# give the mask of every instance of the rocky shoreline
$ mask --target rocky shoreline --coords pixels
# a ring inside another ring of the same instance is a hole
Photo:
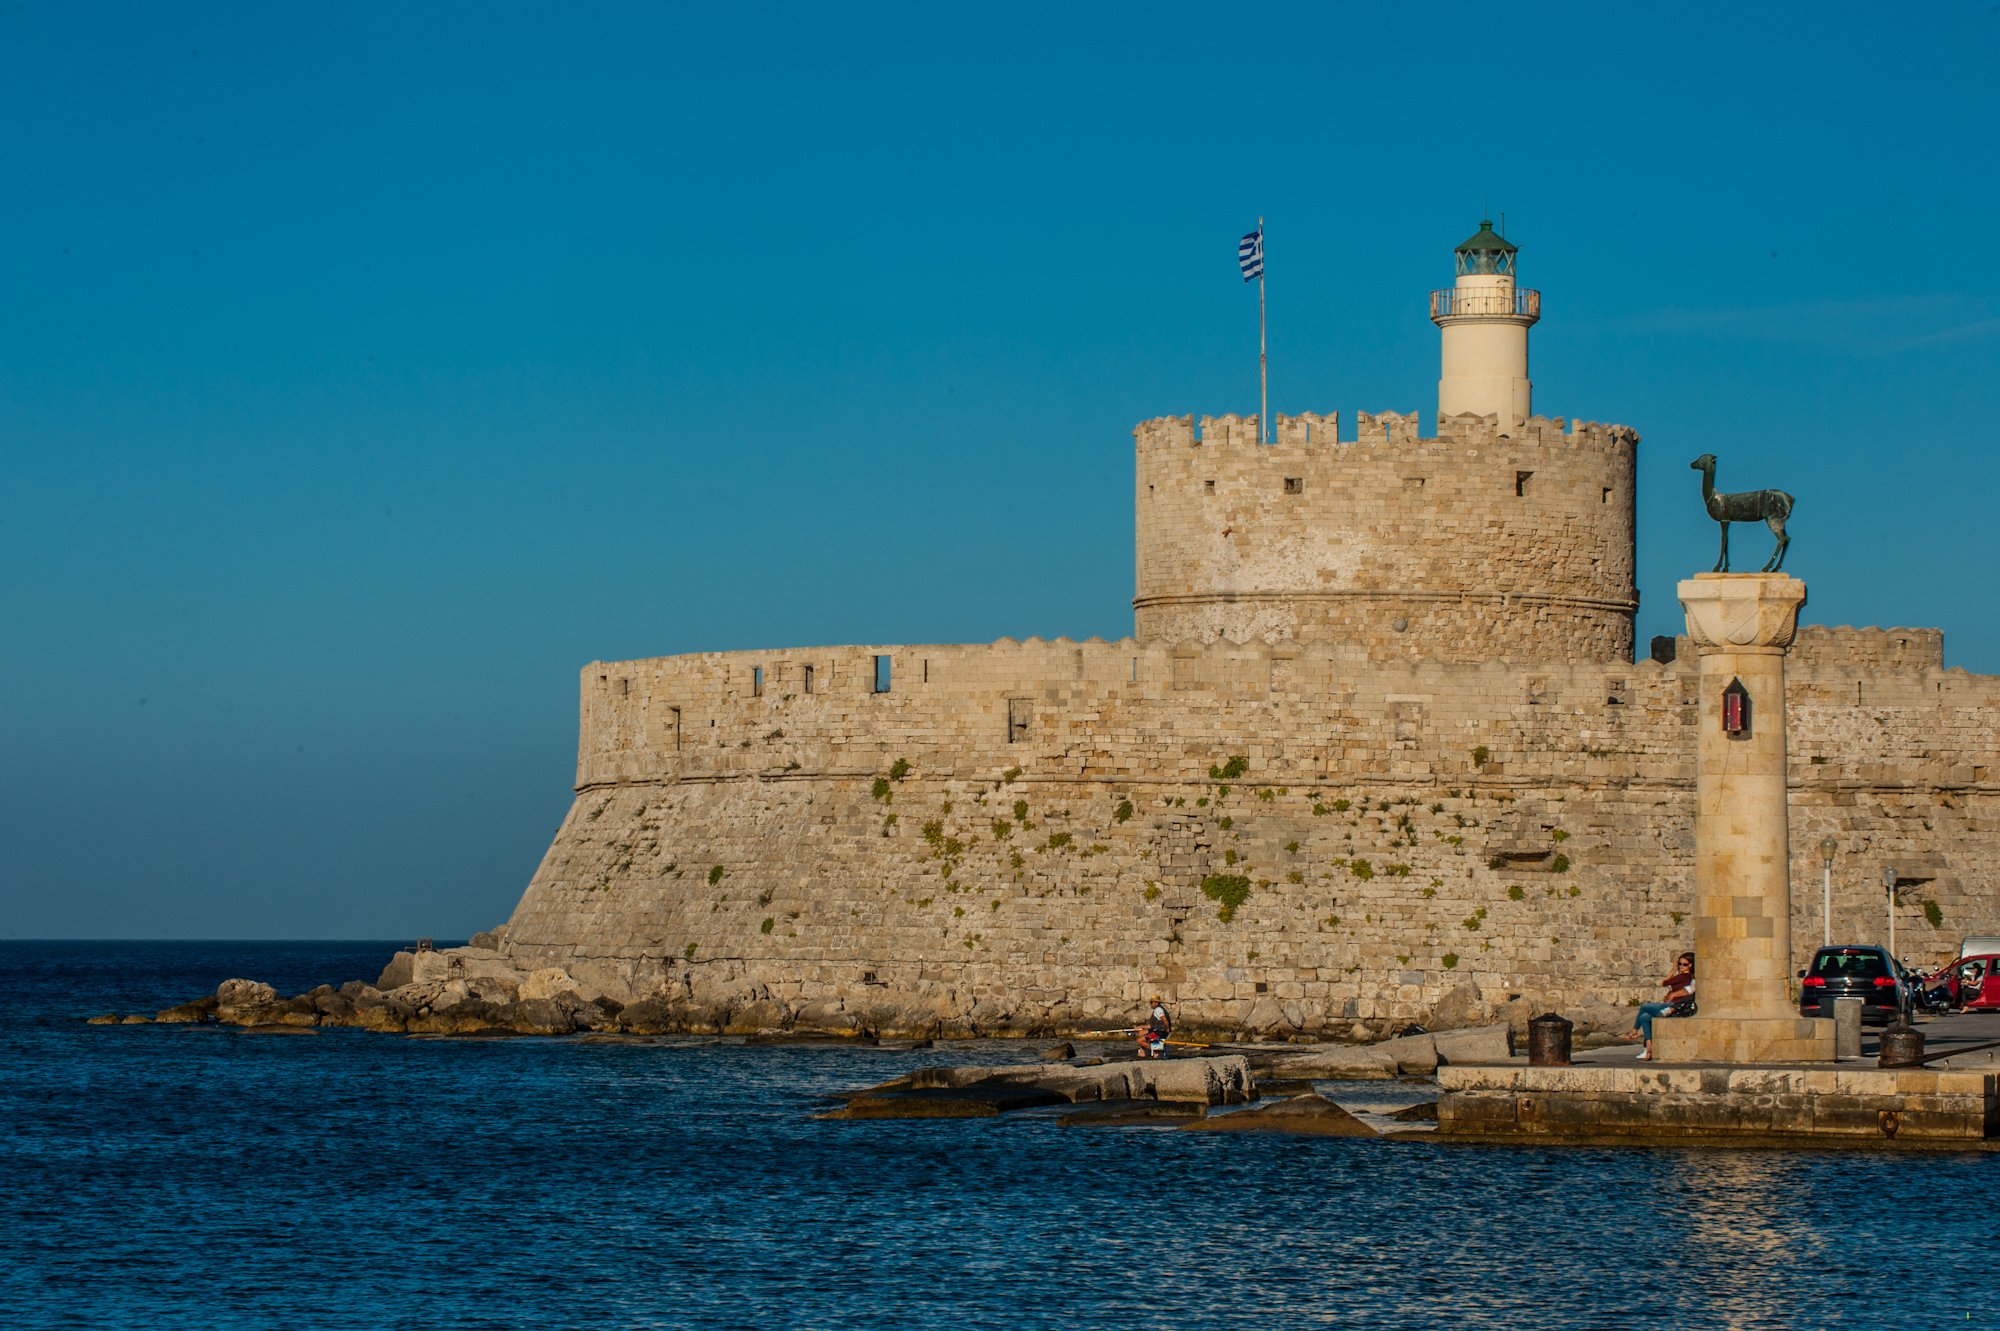
[[[213,994],[159,1011],[155,1016],[106,1014],[87,1019],[93,1024],[178,1023],[214,1022],[248,1028],[353,1028],[393,1034],[561,1036],[582,1033],[669,1034],[688,1030],[680,1015],[659,999],[625,1004],[555,968],[521,973],[496,950],[468,947],[441,951],[397,952],[375,983],[353,980],[339,986],[323,985],[288,998],[261,981],[234,978],[224,981]]]
[[[812,1040],[870,1045],[896,1037],[905,1042],[952,1038],[1075,1036],[1087,1023],[1050,1016],[1036,1023],[985,1022],[939,1014],[874,1013],[769,1004],[715,1008],[665,996],[618,995],[560,968],[524,969],[490,942],[489,934],[464,947],[396,952],[375,982],[356,980],[286,996],[259,980],[229,979],[211,994],[148,1015],[108,1013],[86,1019],[93,1024],[218,1023],[253,1029],[354,1028],[392,1034],[557,1036],[577,1034],[672,1035],[743,1035],[755,1042]],[[1428,1028],[1356,1022],[1328,1040],[1275,1042],[1261,1030],[1198,1033],[1214,1042],[1247,1041],[1278,1076],[1376,1077],[1432,1071],[1441,1062],[1487,1062],[1508,1057],[1531,1015],[1527,999],[1489,1006],[1468,985],[1437,1005]],[[1630,1011],[1590,999],[1568,1014],[1581,1047],[1618,1040],[1631,1024]]]

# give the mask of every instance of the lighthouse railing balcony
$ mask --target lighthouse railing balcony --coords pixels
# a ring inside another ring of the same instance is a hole
[[[1538,320],[1540,295],[1538,290],[1519,287],[1454,288],[1433,290],[1430,294],[1430,316],[1433,320],[1462,317],[1515,317]]]

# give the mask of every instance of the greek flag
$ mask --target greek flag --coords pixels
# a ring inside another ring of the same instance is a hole
[[[1263,275],[1263,240],[1260,226],[1258,230],[1243,237],[1239,244],[1238,257],[1245,282],[1254,281]]]

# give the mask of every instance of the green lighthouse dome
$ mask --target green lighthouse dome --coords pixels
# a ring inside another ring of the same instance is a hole
[[[1517,247],[1493,231],[1490,219],[1482,219],[1479,231],[1455,248],[1458,274],[1513,274]]]

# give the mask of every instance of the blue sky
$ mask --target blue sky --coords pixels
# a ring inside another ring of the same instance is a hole
[[[1798,497],[1788,569],[1809,581],[1815,622],[1943,627],[1948,664],[1996,673],[1994,356],[2000,347],[1992,83],[2000,7],[1321,5],[1298,7],[244,5],[0,3],[0,845],[0,934],[18,937],[451,937],[504,920],[570,800],[578,667],[589,660],[756,646],[1126,634],[1131,627],[1131,424],[1156,415],[1256,410],[1256,297],[1234,275],[1235,238],[1268,218],[1273,409],[1434,411],[1438,340],[1423,303],[1490,199],[1545,301],[1532,346],[1537,409],[1639,430],[1641,637],[1677,628],[1673,583],[1715,557],[1688,459],[1717,452],[1725,490],[1783,486]],[[1763,560],[1769,538],[1744,529],[1738,555]]]

